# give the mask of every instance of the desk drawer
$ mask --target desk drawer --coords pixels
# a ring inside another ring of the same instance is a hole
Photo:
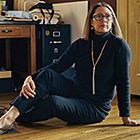
[[[30,37],[30,25],[0,25],[0,38],[9,38],[24,37]]]
[[[0,30],[0,36],[20,36],[21,34],[21,28],[19,27],[1,27]]]

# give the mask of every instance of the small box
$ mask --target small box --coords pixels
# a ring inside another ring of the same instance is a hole
[[[9,17],[13,17],[24,18],[31,19],[32,18],[32,14],[28,12],[22,11],[10,11],[9,9],[7,17],[8,16]]]

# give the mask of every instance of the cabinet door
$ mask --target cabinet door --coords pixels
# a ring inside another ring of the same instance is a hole
[[[133,94],[140,95],[140,15],[139,17],[140,9],[140,0],[129,0],[129,18],[128,22],[129,22],[128,26],[129,34],[128,36],[129,40],[129,44],[131,48],[132,54],[132,59],[130,67],[130,72],[131,88],[131,93]]]
[[[140,9],[140,0],[117,0],[117,15],[121,28],[123,32],[124,37],[128,43],[131,49],[131,55],[132,53],[130,68],[130,80],[131,90],[131,94],[138,95],[140,95],[140,59],[140,15],[139,17]]]

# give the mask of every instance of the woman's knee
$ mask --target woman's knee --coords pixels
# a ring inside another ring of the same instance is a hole
[[[44,69],[46,70],[41,71],[37,76],[35,79],[35,81],[40,82],[40,81],[44,81],[45,79],[46,82],[52,79],[53,75],[53,74],[52,70],[48,69]]]
[[[44,71],[40,72],[40,73],[34,80],[36,88],[36,92],[39,92],[40,95],[40,92],[44,92],[43,91],[47,93],[45,94],[49,94],[51,90],[53,83],[55,80],[55,75],[52,71],[52,70],[47,69]]]

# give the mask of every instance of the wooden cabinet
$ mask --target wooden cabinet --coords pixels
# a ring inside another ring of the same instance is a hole
[[[11,22],[0,22],[0,41],[2,41],[4,40],[4,45],[5,51],[4,49],[5,61],[5,65],[6,70],[11,70],[11,42],[12,40],[16,41],[18,39],[27,39],[26,44],[27,48],[27,62],[28,68],[27,72],[23,72],[17,71],[19,72],[13,72],[12,70],[12,76],[14,75],[18,75],[18,77],[24,78],[30,74],[35,72],[36,70],[36,25],[34,23],[30,22],[13,22],[9,21]],[[24,47],[24,45],[20,45],[20,43],[19,42],[19,47]],[[2,61],[1,59],[0,61]],[[1,42],[0,43],[1,45]]]
[[[130,93],[134,95],[139,95],[140,97],[140,85],[139,87],[140,79],[140,38],[140,15],[139,17],[140,9],[140,0],[117,0],[117,16],[124,36],[124,38],[128,43],[130,47],[131,51],[131,56],[130,71],[129,76],[130,74],[130,88],[131,92]]]
[[[28,73],[32,73],[36,71],[36,40],[35,25],[18,25],[14,24],[16,25],[0,25],[0,39],[3,38],[7,39],[6,40],[6,62],[7,60],[6,64],[9,69],[10,65],[10,57],[9,59],[10,53],[10,48],[9,43],[8,43],[11,38],[27,38],[29,39],[29,43],[28,46],[29,44],[28,57],[29,55],[28,63],[29,69]]]

